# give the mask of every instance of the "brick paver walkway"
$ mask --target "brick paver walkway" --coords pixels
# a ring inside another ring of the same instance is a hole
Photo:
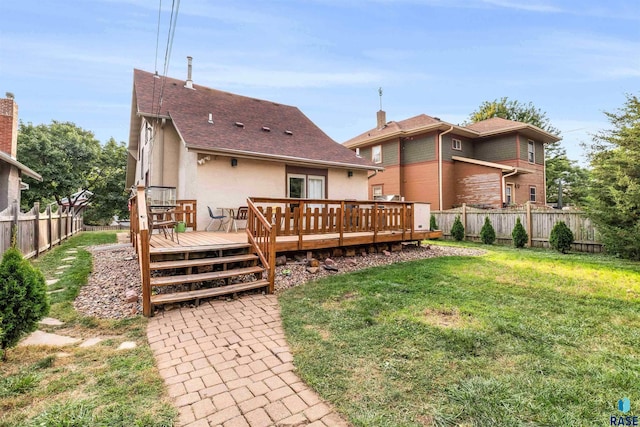
[[[277,300],[274,295],[248,295],[232,301],[215,300],[191,309],[187,308],[161,313],[150,319],[147,335],[170,395],[179,409],[179,425],[187,427],[216,426],[232,427],[241,426],[349,426],[338,415],[298,378],[292,363],[292,356],[284,338]]]

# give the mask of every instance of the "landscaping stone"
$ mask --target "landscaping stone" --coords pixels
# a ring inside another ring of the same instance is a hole
[[[38,330],[37,330],[19,343],[19,346],[39,345],[56,346],[65,346],[75,344],[81,341],[81,339],[74,338],[55,334],[48,333]]]
[[[391,252],[387,251],[388,250],[383,250],[383,252],[382,252],[384,256],[391,256]]]
[[[319,270],[319,267],[307,267],[306,270],[308,273],[313,274],[317,274]]]
[[[138,296],[138,292],[134,290],[130,289],[126,291],[125,296],[125,302],[130,303],[132,303],[137,302]]]
[[[310,267],[316,268],[320,266],[320,264],[318,260],[314,258],[312,258],[307,261],[307,266]]]
[[[337,267],[334,265],[325,265],[327,264],[323,265],[323,268],[328,271],[332,271],[335,272],[339,271],[338,267]]]
[[[286,265],[287,261],[286,255],[283,255],[276,257],[275,262],[277,267],[278,266]]]
[[[333,259],[329,258],[327,258],[324,260],[324,264],[329,266],[333,266],[337,264],[336,263]]]
[[[99,337],[93,337],[95,338],[90,338],[81,343],[79,346],[84,348],[86,347],[90,347],[94,346],[102,341],[103,341],[103,339]]]
[[[122,342],[117,349],[118,350],[123,350],[132,349],[136,348],[137,344],[135,342],[131,341],[124,341],[126,342]]]
[[[52,326],[60,326],[64,324],[64,323],[57,319],[53,318],[46,317],[39,321],[40,324]]]

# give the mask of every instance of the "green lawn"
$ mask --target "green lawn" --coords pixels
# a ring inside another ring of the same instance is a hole
[[[96,426],[113,427],[146,426],[153,427],[172,426],[177,412],[169,402],[146,338],[146,319],[141,317],[117,321],[109,321],[83,316],[75,311],[72,304],[80,289],[86,283],[92,267],[92,255],[83,246],[116,242],[116,235],[112,232],[84,232],[50,251],[34,262],[48,278],[60,278],[59,282],[49,289],[66,288],[64,292],[51,294],[51,316],[64,321],[64,326],[47,326],[40,328],[48,332],[83,338],[102,337],[108,338],[94,347],[82,348],[75,346],[62,348],[20,347],[9,350],[7,363],[0,362],[0,427],[47,426],[73,427]],[[52,274],[68,255],[68,249],[77,249],[76,258],[62,276]],[[117,346],[124,341],[135,341],[138,347],[132,350],[118,351]]]
[[[615,409],[618,398],[629,397],[632,403],[631,415],[640,414],[640,265],[597,255],[565,255],[543,250],[521,250],[492,246],[471,246],[489,248],[486,255],[478,257],[443,257],[371,269],[317,281],[287,291],[281,298],[284,327],[301,377],[333,404],[356,426],[419,426],[423,425],[506,426],[522,425],[569,426],[609,425],[610,415],[623,415]]]

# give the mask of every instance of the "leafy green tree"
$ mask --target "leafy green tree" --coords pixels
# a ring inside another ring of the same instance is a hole
[[[465,234],[465,230],[460,218],[459,214],[455,219],[451,229],[451,234],[453,238],[457,241],[460,241],[464,239]]]
[[[0,267],[0,350],[3,360],[6,360],[6,350],[16,345],[22,336],[36,329],[38,321],[49,312],[49,303],[46,293],[46,286],[45,279],[41,272],[32,266],[15,247],[11,247],[4,253]]]
[[[565,253],[571,249],[571,245],[574,240],[574,236],[572,232],[569,228],[564,221],[558,221],[554,226],[551,231],[549,240],[550,246],[560,252]]]
[[[100,151],[100,144],[92,132],[83,129],[70,122],[63,122],[53,121],[48,125],[43,124],[37,125],[20,123],[18,138],[18,160],[42,175],[43,181],[39,182],[26,177],[31,188],[22,194],[22,209],[28,209],[38,200],[42,204],[54,201],[60,204],[62,199],[66,197],[70,201],[70,205],[79,208],[81,196],[93,188],[95,178],[100,175],[96,171],[96,164]],[[75,198],[71,196],[79,191]]]
[[[523,248],[528,241],[528,235],[524,227],[521,222],[519,216],[516,220],[516,223],[512,232],[513,243],[516,248]]]
[[[86,209],[84,221],[89,224],[108,224],[115,214],[121,219],[129,216],[127,207],[128,199],[128,194],[124,191],[126,174],[126,165],[127,151],[124,142],[117,143],[112,137],[101,149],[93,172],[97,176],[90,178],[94,185],[91,190],[94,194],[90,206]]]
[[[593,139],[589,152],[593,178],[590,202],[587,208],[589,216],[594,222],[607,251],[629,259],[640,260],[640,100],[637,96],[629,94],[623,107],[613,113],[605,113],[613,129],[600,131]]]
[[[486,216],[483,226],[481,229],[480,236],[481,240],[484,244],[488,244],[490,245],[494,243],[496,239],[496,234],[491,222],[488,216]]]
[[[546,182],[548,201],[558,202],[558,184],[560,177],[562,181],[563,202],[578,205],[585,204],[589,179],[589,173],[586,169],[579,167],[575,161],[569,159],[566,154],[566,150],[558,142],[545,145],[546,177]],[[531,124],[551,134],[559,135],[560,131],[552,125],[546,113],[531,103],[524,103],[504,97],[491,101],[486,101],[475,111],[470,114],[469,120],[473,123],[488,119],[493,117],[497,117]]]
[[[434,214],[431,214],[430,219],[430,230],[439,230],[436,218]]]
[[[507,96],[493,101],[486,101],[482,103],[478,109],[470,114],[469,120],[473,123],[495,117],[531,124],[547,132],[555,135],[559,135],[560,131],[552,125],[545,112],[535,106],[530,102],[526,104],[515,100],[509,100]]]

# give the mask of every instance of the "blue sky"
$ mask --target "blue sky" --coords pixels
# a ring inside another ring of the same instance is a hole
[[[602,111],[612,111],[624,104],[625,94],[640,92],[640,4],[637,0],[579,1],[530,0],[302,0],[243,1],[181,0],[167,75],[178,78],[186,78],[186,55],[194,56],[194,83],[253,97],[297,106],[336,141],[342,142],[375,126],[375,113],[379,108],[378,86],[383,88],[383,107],[389,120],[400,120],[423,113],[459,124],[484,101],[504,97],[532,103],[546,112],[554,125],[562,131],[569,157],[584,162],[579,144],[590,140],[589,134],[609,126]],[[156,57],[159,1],[153,0],[3,0],[0,4],[0,97],[7,91],[15,93],[21,120],[35,124],[69,120],[93,132],[103,142],[112,137],[125,142],[128,138],[133,68],[163,71],[172,1],[162,0],[159,50]]]

